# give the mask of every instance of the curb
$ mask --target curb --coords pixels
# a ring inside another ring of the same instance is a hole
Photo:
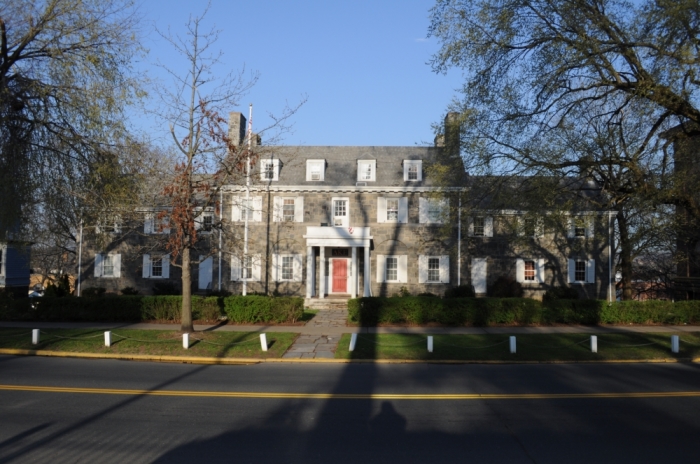
[[[647,360],[606,360],[552,361],[484,360],[413,360],[403,359],[399,360],[391,359],[331,359],[275,358],[223,358],[180,356],[162,356],[127,354],[77,353],[73,352],[41,350],[5,349],[0,349],[0,355],[53,357],[62,358],[95,359],[105,359],[131,361],[175,363],[209,365],[249,365],[266,363],[339,364],[461,364],[490,364],[495,365],[518,364],[629,364],[636,363],[640,364],[679,363],[700,363],[700,358],[667,358]]]

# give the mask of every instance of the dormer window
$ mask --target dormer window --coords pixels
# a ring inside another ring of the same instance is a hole
[[[306,181],[324,181],[325,160],[307,160]]]
[[[411,182],[418,181],[422,181],[422,160],[404,160],[403,164],[404,172],[404,181]]]
[[[376,181],[376,160],[358,160],[358,170],[357,181],[359,182]]]
[[[275,181],[279,180],[279,159],[262,159],[260,162],[260,166],[261,180],[268,181]]]

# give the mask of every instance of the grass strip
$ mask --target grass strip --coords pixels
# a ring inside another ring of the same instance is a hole
[[[671,333],[657,334],[652,333],[636,334],[598,334],[598,353],[592,353],[590,349],[590,334],[530,334],[517,336],[517,349],[515,354],[510,354],[509,339],[507,335],[482,334],[478,335],[434,335],[434,349],[432,354],[427,351],[427,335],[407,334],[359,334],[354,352],[349,351],[350,335],[346,334],[342,336],[335,354],[336,359],[383,359],[489,361],[594,361],[683,359],[700,357],[700,333],[685,333],[680,335],[680,353],[671,353]]]
[[[190,349],[182,348],[182,334],[176,331],[118,329],[112,330],[112,346],[107,348],[104,344],[103,329],[41,329],[40,344],[35,345],[31,344],[31,329],[0,328],[0,348],[60,351],[80,353],[133,354],[161,356],[194,356],[224,358],[280,358],[299,335],[295,333],[276,332],[267,334],[268,352],[262,352],[258,332],[196,332],[190,335]]]

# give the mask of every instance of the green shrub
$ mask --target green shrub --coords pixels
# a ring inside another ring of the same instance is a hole
[[[522,285],[513,278],[509,276],[500,276],[487,290],[489,296],[495,298],[521,298],[523,295],[523,290]]]
[[[139,293],[138,289],[137,289],[133,287],[126,287],[122,289],[121,288],[120,293],[123,295],[138,295]]]
[[[237,323],[264,323],[273,322],[277,323],[288,322],[294,322],[300,319],[303,314],[303,298],[297,297],[273,297],[253,295],[248,295],[244,296],[233,296],[224,298],[224,310],[229,321]]]
[[[49,284],[46,288],[44,292],[44,296],[53,297],[60,297],[71,296],[72,294],[70,289],[70,285],[68,275],[64,274],[58,278],[55,284]]]
[[[84,289],[82,289],[81,294],[80,296],[85,297],[97,297],[102,296],[106,293],[106,289],[101,287],[88,287]]]
[[[156,282],[153,287],[153,294],[158,296],[163,295],[174,296],[178,296],[182,294],[177,284],[173,282],[167,281],[163,281],[159,282]]]
[[[552,287],[547,290],[543,296],[543,300],[544,302],[562,299],[579,299],[579,295],[578,291],[574,288],[570,287]]]
[[[445,291],[444,298],[471,298],[475,297],[474,287],[470,285],[462,285],[455,287],[450,287]]]

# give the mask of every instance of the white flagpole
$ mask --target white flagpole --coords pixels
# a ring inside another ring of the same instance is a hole
[[[253,106],[251,102],[249,106],[248,143],[248,147],[246,165],[246,193],[245,208],[240,210],[244,212],[244,242],[243,259],[241,265],[241,277],[245,277],[245,269],[247,264],[248,254],[248,220],[250,208],[250,156],[252,144],[252,116]],[[247,276],[242,279],[243,283],[242,288],[242,295],[247,295]]]

